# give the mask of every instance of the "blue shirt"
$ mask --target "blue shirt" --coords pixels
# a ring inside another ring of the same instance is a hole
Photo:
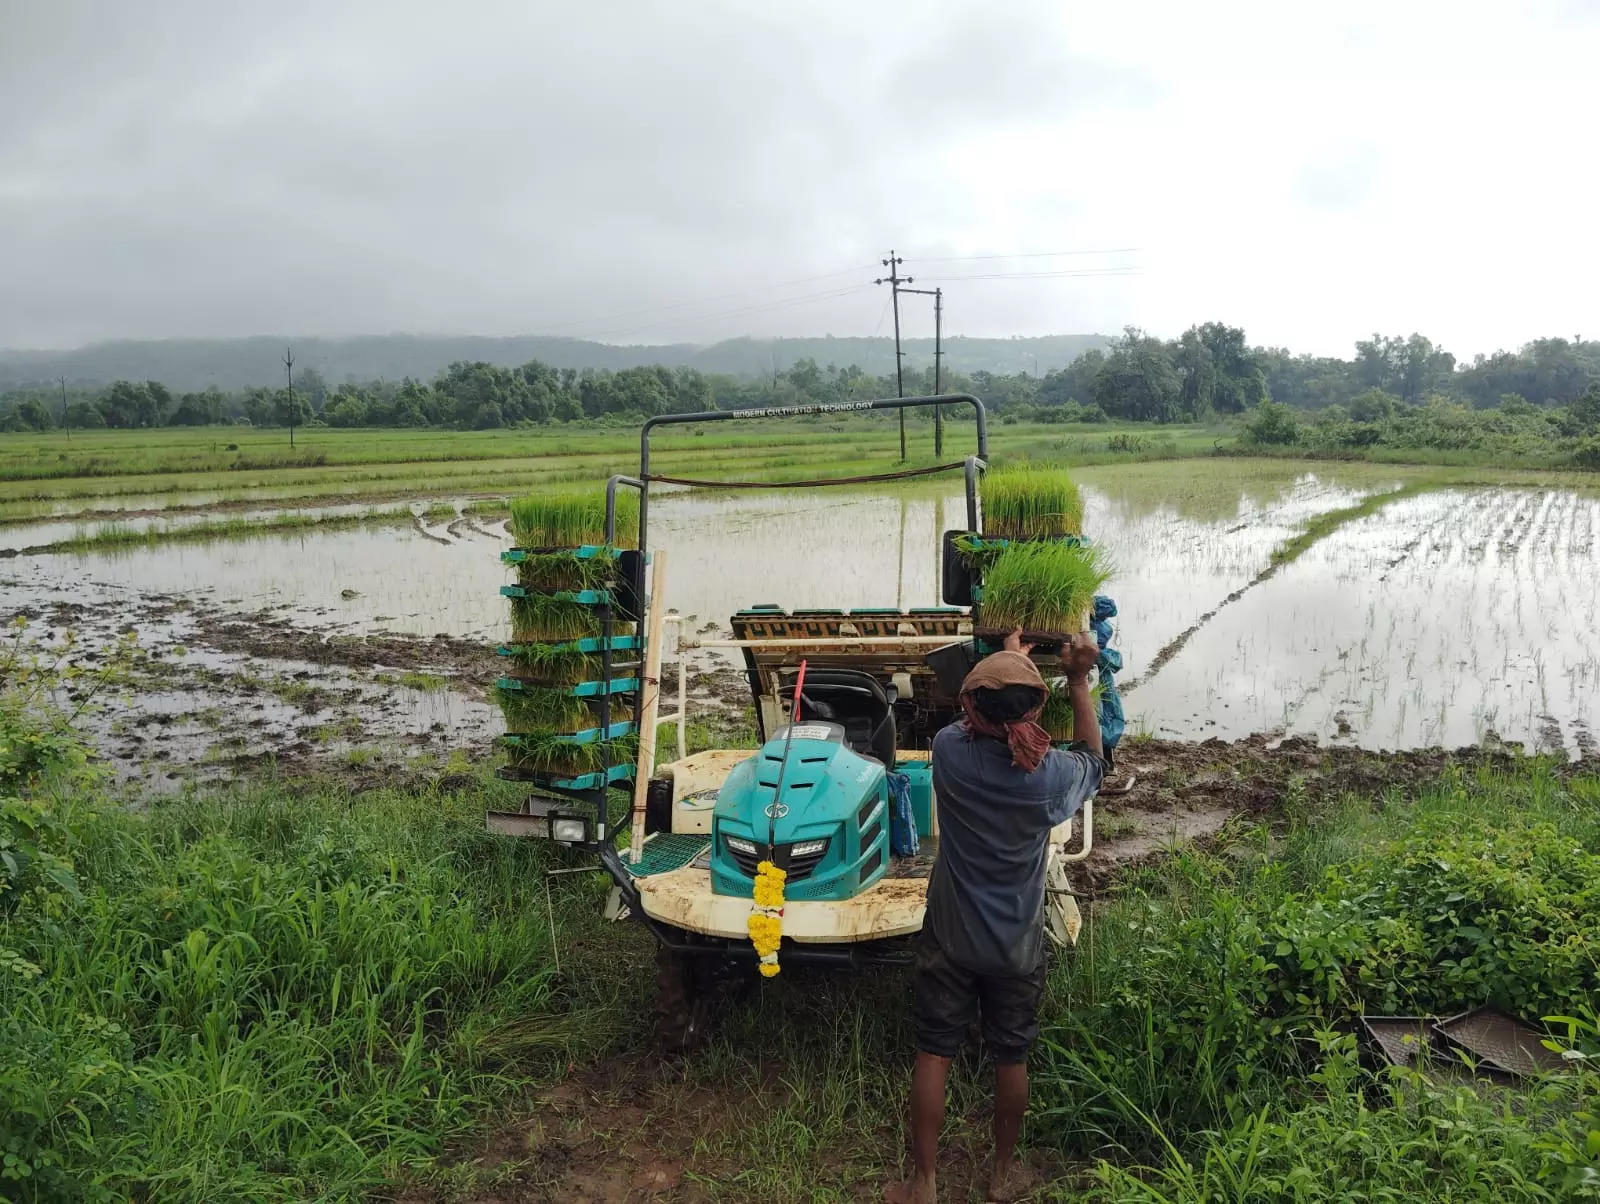
[[[1086,751],[1052,749],[1031,774],[1013,764],[1009,746],[1004,741],[972,734],[958,721],[939,731],[932,744],[932,779],[938,815],[939,845],[927,896],[926,922],[948,959],[974,973],[1022,976],[1034,970],[1042,953],[1046,847],[1051,829],[1077,812],[1099,787],[1105,768],[1100,758]]]

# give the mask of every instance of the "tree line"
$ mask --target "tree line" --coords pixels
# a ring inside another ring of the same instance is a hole
[[[1269,401],[1305,410],[1349,411],[1362,405],[1418,406],[1437,401],[1484,411],[1510,401],[1548,409],[1570,406],[1600,379],[1600,342],[1548,337],[1465,364],[1421,334],[1359,340],[1350,359],[1293,354],[1284,348],[1250,347],[1242,329],[1213,322],[1193,326],[1176,339],[1163,340],[1131,327],[1106,350],[1088,350],[1066,367],[1035,374],[980,371],[944,375],[944,390],[973,392],[999,413],[1052,421],[1136,420],[1158,422],[1196,421],[1254,411]],[[556,368],[536,359],[514,368],[480,361],[455,361],[429,381],[411,377],[329,385],[314,368],[299,373],[293,387],[174,392],[158,381],[117,381],[102,389],[68,388],[65,397],[34,388],[0,395],[0,413],[8,430],[127,428],[243,423],[256,426],[439,427],[481,429],[698,410],[847,401],[894,395],[895,378],[806,359],[757,377],[658,365],[617,370]],[[931,368],[908,372],[907,391],[932,392]]]

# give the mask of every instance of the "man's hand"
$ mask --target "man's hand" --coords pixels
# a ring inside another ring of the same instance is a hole
[[[1085,632],[1069,635],[1063,644],[1061,652],[1061,661],[1069,679],[1080,680],[1086,678],[1089,671],[1095,667],[1099,656],[1098,642],[1092,633]]]
[[[1022,638],[1023,628],[1019,626],[1005,636],[1003,643],[1004,651],[1019,652],[1025,655],[1030,654],[1035,646],[1031,643],[1023,643]]]
[[[1088,671],[1096,665],[1099,655],[1098,642],[1091,633],[1078,633],[1068,637],[1061,650],[1061,660],[1067,675],[1069,700],[1073,714],[1073,730],[1075,740],[1083,744],[1098,757],[1104,758],[1103,743],[1098,721],[1097,709],[1088,684]]]

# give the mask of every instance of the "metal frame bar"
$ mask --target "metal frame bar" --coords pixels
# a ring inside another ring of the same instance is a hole
[[[679,646],[691,648],[804,648],[839,645],[848,646],[862,646],[909,647],[943,645],[962,642],[972,637],[946,634],[907,636],[774,637],[761,639],[723,639],[682,641]]]
[[[976,455],[967,457],[964,465],[970,529],[977,530],[976,475],[986,464],[988,456],[987,414],[983,402],[971,393],[956,393],[899,398],[885,398],[866,401],[777,407],[766,407],[656,415],[646,419],[640,431],[640,478],[648,477],[650,470],[650,439],[652,431],[659,426],[695,424],[743,419],[779,418],[879,410],[901,410],[949,404],[964,404],[972,407],[976,422],[977,446]],[[640,550],[644,551],[647,525],[648,491],[641,480],[613,476],[612,482],[624,481],[640,489]]]

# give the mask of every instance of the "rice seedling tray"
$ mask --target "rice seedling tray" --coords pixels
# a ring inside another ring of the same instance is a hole
[[[542,738],[557,743],[575,745],[589,744],[602,740],[615,739],[632,734],[636,727],[632,719],[613,723],[607,727],[592,727],[569,733],[546,733]],[[507,733],[502,738],[507,745],[513,747],[520,747],[527,738],[527,733]]]
[[[568,686],[539,686],[519,680],[515,689],[494,688],[491,698],[502,712],[506,732],[516,734],[543,732],[572,736],[632,717],[635,695],[603,694],[584,696],[575,695]]]
[[[586,606],[599,606],[610,605],[614,599],[610,590],[595,589],[544,591],[518,585],[501,585],[498,592],[503,596],[516,599],[546,598],[553,601],[573,603]]]
[[[506,674],[538,687],[568,687],[591,681],[629,676],[637,672],[638,637],[614,635],[588,637],[561,642],[511,642],[498,646],[497,654],[509,662],[505,667]],[[608,649],[613,653],[630,652],[629,656],[612,656],[608,665],[605,654]]]
[[[1000,551],[1017,543],[1062,543],[1072,546],[1089,546],[1092,542],[1089,537],[1075,534],[1046,535],[1017,539],[1005,537],[994,537],[969,533],[957,533],[957,545],[961,550],[973,552]]]
[[[562,547],[514,548],[502,551],[501,558],[504,563],[519,564],[532,557],[550,555],[564,555],[578,560],[599,558],[614,559],[620,555],[621,549],[602,544],[587,544],[574,547]]]
[[[545,689],[559,690],[574,697],[588,697],[607,694],[628,694],[637,692],[640,680],[636,677],[620,677],[602,681],[589,681],[568,685],[546,685],[536,678],[503,676],[496,680],[496,686],[503,690]]]
[[[507,752],[508,765],[517,770],[561,781],[607,772],[620,765],[633,766],[638,754],[638,739],[632,734],[597,735],[579,740],[546,730],[503,735],[499,740]]]
[[[508,505],[510,516],[509,526],[518,547],[568,547],[600,543],[603,539],[618,545],[637,546],[639,503],[637,495],[619,492],[615,500],[615,534],[608,537],[606,526],[606,498],[604,489],[575,490],[541,489],[538,493],[511,499]]]
[[[626,568],[637,560],[637,554],[623,553],[607,545],[583,545],[578,547],[556,548],[514,548],[501,553],[502,562],[517,569],[517,584],[524,588],[548,592],[560,590],[574,591],[589,588],[609,588],[618,584]],[[622,559],[625,555],[633,558],[625,565]]]
[[[1431,1025],[1431,1033],[1450,1047],[1467,1053],[1478,1066],[1491,1072],[1519,1078],[1566,1069],[1566,1063],[1560,1054],[1546,1048],[1540,1031],[1518,1019],[1494,1008],[1485,1006],[1438,1021]]]
[[[1103,550],[1092,546],[1070,546],[1052,542],[1020,541],[999,554],[983,573],[981,603],[974,624],[975,631],[1008,630],[1018,628],[1046,640],[1059,641],[1064,634],[1086,630],[1093,610],[1093,599],[1111,575],[1111,565]]]
[[[518,644],[502,645],[497,648],[497,655],[504,657],[515,657],[524,653],[525,649],[537,647],[551,653],[596,653],[606,650],[626,650],[637,649],[640,644],[639,637],[631,636],[588,637],[563,642],[536,644]]]
[[[985,526],[997,535],[1028,539],[1081,533],[1084,507],[1080,490],[1067,473],[1044,465],[1023,462],[1001,466],[984,476],[982,498]]]
[[[1024,629],[1021,636],[1023,642],[1035,644],[1035,651],[1051,651],[1058,652],[1069,634],[1079,634],[1059,631],[1043,631]],[[991,626],[978,624],[973,627],[973,636],[1001,641],[1017,629],[1013,627]],[[1087,625],[1080,630],[1087,631]]]
[[[500,767],[496,772],[501,780],[531,783],[550,789],[579,792],[595,790],[615,782],[632,779],[636,769],[632,763],[615,765],[603,770],[571,776],[567,776],[509,765]]]

